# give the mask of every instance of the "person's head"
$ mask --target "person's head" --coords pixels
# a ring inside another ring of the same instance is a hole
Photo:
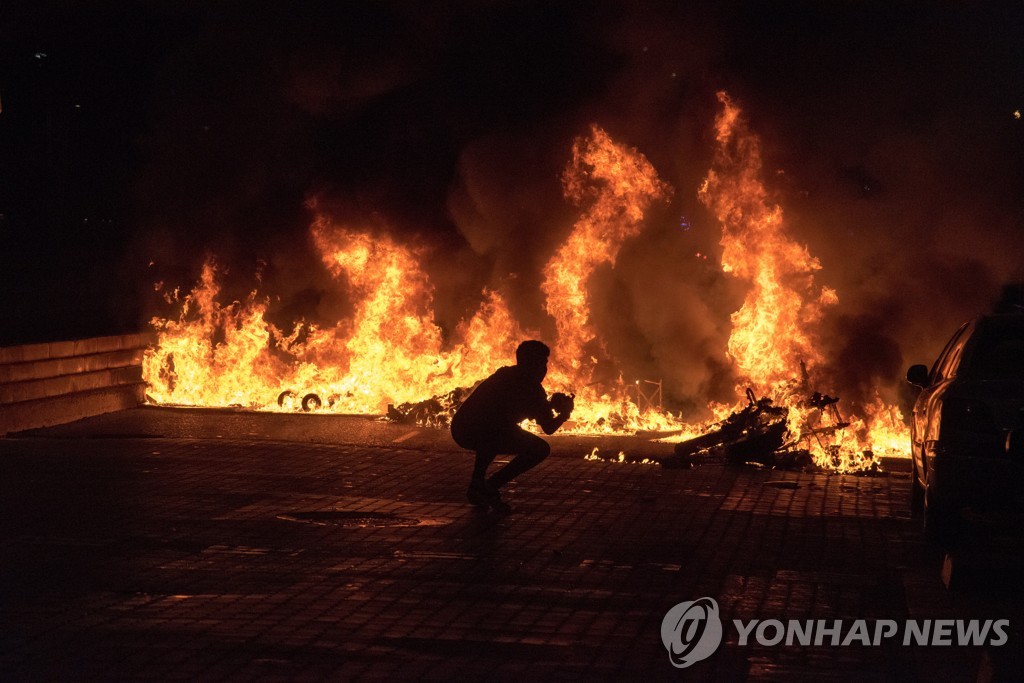
[[[517,365],[527,370],[531,375],[536,377],[538,381],[543,380],[546,375],[547,369],[547,363],[550,353],[550,348],[542,342],[535,340],[529,340],[521,343],[516,350],[516,359]]]

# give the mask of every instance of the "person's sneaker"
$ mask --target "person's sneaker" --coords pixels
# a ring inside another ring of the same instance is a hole
[[[467,497],[470,503],[475,506],[487,508],[491,506],[491,493],[484,482],[472,482],[467,491]]]

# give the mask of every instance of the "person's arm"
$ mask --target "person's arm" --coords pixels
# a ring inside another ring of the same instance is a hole
[[[546,435],[551,435],[567,421],[571,415],[574,406],[573,397],[558,393],[553,396],[551,401],[544,399],[545,408],[536,420]]]

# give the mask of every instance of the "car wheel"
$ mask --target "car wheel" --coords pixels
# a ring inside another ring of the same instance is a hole
[[[924,512],[925,494],[924,488],[917,475],[916,468],[912,469],[912,478],[910,505],[912,516],[919,516]]]
[[[959,510],[948,501],[936,500],[934,495],[926,488],[924,494],[923,514],[925,538],[930,543],[944,547],[950,545],[956,538],[959,525]]]

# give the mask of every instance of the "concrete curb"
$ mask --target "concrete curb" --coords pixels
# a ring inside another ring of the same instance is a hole
[[[17,431],[60,424],[103,413],[139,406],[144,399],[141,365],[146,346],[153,342],[152,334],[139,333],[133,334],[0,348],[0,436]]]

